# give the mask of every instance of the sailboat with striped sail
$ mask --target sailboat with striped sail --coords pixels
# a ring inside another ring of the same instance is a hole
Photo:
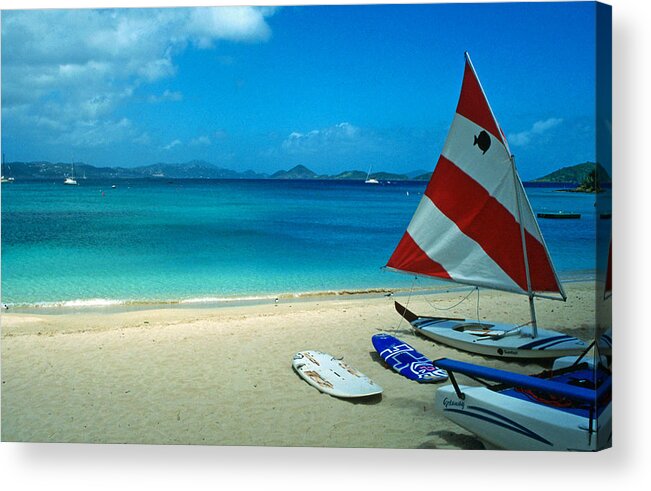
[[[497,122],[467,52],[461,92],[455,115],[441,154],[422,199],[407,229],[387,264],[389,269],[475,286],[528,295],[532,321],[522,326],[473,320],[419,316],[396,302],[396,309],[418,332],[439,342],[464,350],[484,355],[511,358],[553,358],[581,353],[588,345],[577,338],[537,326],[534,298],[540,297],[565,301],[566,297],[517,171],[505,136]]]

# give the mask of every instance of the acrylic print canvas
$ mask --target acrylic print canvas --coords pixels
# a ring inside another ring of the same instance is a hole
[[[594,451],[611,446],[611,59],[611,8],[591,1],[544,3],[14,10],[2,11],[2,441],[362,448]]]

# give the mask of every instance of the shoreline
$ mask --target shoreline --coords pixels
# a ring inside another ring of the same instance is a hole
[[[359,298],[371,298],[388,294],[404,296],[409,294],[420,295],[433,294],[431,295],[468,291],[473,287],[439,281],[439,283],[428,286],[396,287],[385,287],[381,286],[356,289],[347,288],[324,290],[310,290],[301,292],[261,293],[256,292],[219,296],[211,295],[169,299],[129,299],[95,298],[71,299],[52,301],[20,302],[3,302],[4,311],[21,313],[50,314],[95,311],[115,312],[164,308],[210,308],[234,306],[273,304],[277,301],[304,301],[314,298],[323,300],[348,296],[355,296]],[[595,282],[596,278],[595,271],[572,271],[560,276],[562,283],[567,284]]]

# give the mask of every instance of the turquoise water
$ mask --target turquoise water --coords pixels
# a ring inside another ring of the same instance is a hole
[[[402,235],[420,199],[426,183],[398,183],[376,186],[359,182],[244,180],[117,181],[115,190],[110,183],[87,180],[75,187],[56,182],[16,182],[2,186],[2,302],[12,305],[59,304],[82,305],[133,302],[205,301],[225,298],[309,292],[411,287],[413,277],[381,270]],[[536,188],[526,188],[535,211],[575,211],[583,214],[581,220],[539,220],[558,273],[566,279],[595,274],[595,219],[594,196]]]

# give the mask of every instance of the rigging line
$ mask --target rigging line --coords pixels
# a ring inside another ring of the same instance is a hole
[[[435,306],[427,297],[424,297],[426,301],[433,309],[441,311],[445,311],[450,310],[456,307],[462,303],[470,297],[475,290],[480,290],[476,287],[475,286],[465,297],[455,304],[449,307],[445,307],[445,308]]]
[[[479,311],[480,311],[480,291],[479,287],[476,287],[477,294],[476,315],[477,319],[477,323],[479,324],[481,323]],[[528,325],[532,324],[531,320],[528,321],[521,324],[517,325],[511,329],[508,330],[507,333]]]
[[[412,283],[406,303],[405,307],[406,309],[409,305],[409,304],[415,284],[418,278],[417,276],[414,276],[414,279]],[[398,332],[404,320],[404,316],[400,316],[400,321],[398,325],[395,330],[395,332]]]
[[[477,319],[477,323],[480,324],[480,316],[479,312],[480,308],[479,309],[480,301],[480,291],[478,287],[476,287],[477,295],[476,313]]]

